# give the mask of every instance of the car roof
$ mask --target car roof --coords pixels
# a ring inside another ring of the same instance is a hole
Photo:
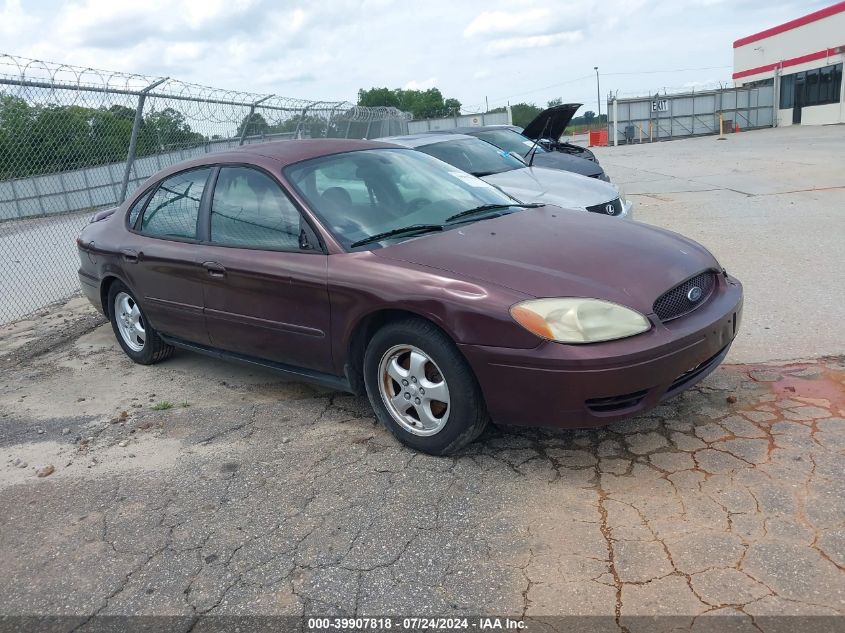
[[[241,163],[250,164],[268,169],[274,169],[317,157],[353,151],[372,149],[407,149],[400,145],[368,140],[342,139],[300,139],[251,144],[226,150],[204,154],[169,166],[154,173],[142,183],[138,191],[146,190],[150,185],[181,171],[225,163]]]
[[[210,154],[202,157],[210,162],[212,157],[253,155],[272,159],[284,166],[290,164],[326,155],[359,150],[385,148],[395,148],[396,146],[380,141],[345,139],[303,139],[299,140],[291,140],[277,141],[247,145],[218,154]]]
[[[474,140],[478,142],[476,138],[465,134],[443,133],[436,136],[426,133],[402,136],[388,137],[380,140],[385,142],[398,144],[410,148],[415,148],[433,144],[451,141],[468,140]]]
[[[446,130],[432,130],[425,133],[430,134],[457,134],[472,135],[478,132],[496,130],[508,130],[515,131],[511,126],[503,125],[486,125],[484,126],[468,126],[448,129]]]

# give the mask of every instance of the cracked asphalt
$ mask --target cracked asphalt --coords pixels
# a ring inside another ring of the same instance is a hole
[[[179,352],[171,361],[154,367],[136,367],[114,345],[109,325],[92,326],[92,311],[77,299],[56,316],[3,333],[4,366],[0,397],[0,615],[60,616],[56,630],[96,630],[97,615],[180,615],[188,624],[201,615],[317,615],[498,614],[538,621],[557,615],[604,616],[585,622],[621,631],[696,630],[720,614],[719,630],[785,630],[782,616],[835,616],[811,621],[839,631],[845,612],[845,461],[845,365],[840,357],[807,363],[723,366],[701,385],[643,417],[595,430],[491,429],[459,457],[435,458],[406,450],[376,423],[366,400],[281,380],[275,375]],[[28,357],[14,351],[84,322],[91,331]],[[56,472],[39,478],[35,470],[49,464]]]

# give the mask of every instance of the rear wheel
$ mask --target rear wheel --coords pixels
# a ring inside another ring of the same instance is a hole
[[[433,324],[421,320],[409,319],[389,324],[375,334],[365,351],[364,366],[365,380],[368,396],[378,419],[401,441],[412,448],[436,455],[444,455],[458,450],[476,439],[487,425],[488,418],[482,395],[470,367],[449,338]]]
[[[155,330],[149,323],[131,291],[123,283],[115,281],[109,289],[108,297],[109,315],[116,338],[124,351],[134,362],[147,365],[159,362],[169,357],[172,353],[174,348],[163,341]]]

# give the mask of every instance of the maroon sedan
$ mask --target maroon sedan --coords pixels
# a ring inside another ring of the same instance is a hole
[[[486,183],[420,152],[371,141],[310,140],[262,144],[200,158],[168,168],[150,179],[119,208],[99,213],[79,236],[81,286],[93,304],[110,319],[119,344],[132,360],[146,365],[168,358],[175,346],[273,368],[295,377],[368,396],[378,418],[405,444],[436,455],[452,452],[475,439],[490,419],[505,424],[568,427],[596,426],[643,412],[701,380],[721,362],[738,330],[743,289],[700,244],[665,230],[554,207],[523,204]]]

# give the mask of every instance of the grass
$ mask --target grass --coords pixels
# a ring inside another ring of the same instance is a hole
[[[167,410],[172,408],[176,405],[168,401],[160,401],[151,407],[152,410],[159,411]]]

